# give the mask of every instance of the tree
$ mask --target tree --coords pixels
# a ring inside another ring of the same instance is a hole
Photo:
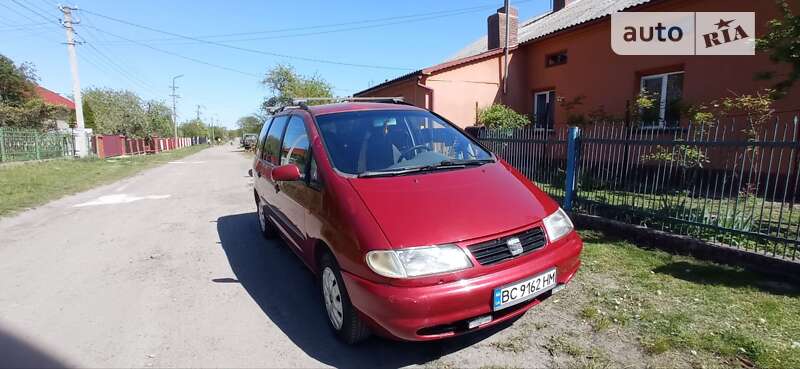
[[[97,133],[108,134],[116,134],[140,138],[152,136],[153,132],[149,127],[145,106],[141,98],[132,91],[124,90],[117,90],[106,88],[90,88],[84,91],[84,98],[93,112]]]
[[[148,135],[156,135],[160,137],[172,137],[174,134],[172,119],[172,109],[163,101],[151,100],[146,103],[145,112],[147,123],[147,129]]]
[[[296,73],[293,67],[289,65],[279,64],[267,73],[262,83],[270,89],[272,96],[266,99],[262,105],[262,110],[267,110],[271,107],[291,105],[294,99],[306,97],[333,97],[333,89],[332,85],[317,75],[309,76],[304,76]],[[309,104],[316,104],[322,102],[309,102]]]
[[[179,126],[179,130],[182,135],[188,137],[209,137],[209,132],[208,127],[202,120],[198,119],[193,119],[183,123]]]
[[[263,125],[263,120],[258,117],[254,115],[251,115],[242,117],[237,120],[237,126],[242,134],[247,133],[259,133]]]
[[[29,99],[35,97],[35,89],[37,78],[34,67],[29,63],[22,63],[17,66],[12,60],[1,54],[0,55],[0,103],[9,106],[21,106]]]
[[[769,20],[769,32],[762,38],[756,40],[757,49],[760,51],[768,52],[771,60],[775,63],[788,63],[792,69],[788,74],[775,84],[774,89],[774,97],[783,97],[800,77],[800,15],[794,15],[790,6],[788,0],[776,0],[782,14],[782,18]],[[763,79],[772,79],[776,77],[775,72],[764,72],[758,76]],[[795,9],[800,9],[800,1],[795,0]]]

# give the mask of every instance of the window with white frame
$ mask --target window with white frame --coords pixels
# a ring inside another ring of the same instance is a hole
[[[536,92],[533,97],[533,109],[534,127],[548,129],[552,129],[554,124],[554,107],[556,100],[555,90]]]
[[[649,108],[644,108],[640,109],[641,123],[642,127],[675,127],[679,126],[680,120],[680,102],[682,98],[683,90],[684,71],[674,72],[661,74],[642,76],[640,88],[643,93],[646,93],[655,100],[653,106]]]

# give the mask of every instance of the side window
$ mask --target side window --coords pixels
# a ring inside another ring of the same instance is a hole
[[[267,136],[265,140],[262,157],[262,159],[276,165],[280,164],[278,160],[280,153],[279,154],[281,139],[289,116],[280,116],[273,119],[272,123],[269,128]]]
[[[261,158],[263,158],[263,150],[265,141],[269,126],[270,126],[272,119],[268,119],[270,120],[265,121],[263,125],[258,138],[257,149],[256,155],[260,157]]]
[[[280,161],[281,165],[290,164],[296,164],[300,170],[301,176],[303,179],[307,170],[309,142],[303,119],[298,116],[292,116],[288,124],[281,148]]]

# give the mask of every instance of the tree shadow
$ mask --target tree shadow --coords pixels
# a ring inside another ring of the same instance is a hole
[[[221,243],[236,278],[262,310],[268,319],[281,329],[295,344],[311,357],[327,365],[338,367],[381,367],[392,368],[426,363],[479,342],[513,323],[507,322],[470,334],[446,340],[431,342],[397,342],[377,337],[373,337],[358,345],[352,346],[341,343],[330,330],[314,276],[281,240],[263,240],[258,226],[255,212],[219,217],[217,227]]]
[[[31,343],[25,341],[20,338],[16,337],[11,333],[0,328],[0,368],[65,368],[69,367],[68,365],[41,349],[36,347]]]
[[[800,296],[800,287],[794,284],[788,282],[776,280],[766,275],[734,268],[710,264],[695,264],[683,261],[666,264],[654,269],[655,273],[665,274],[690,282],[700,284],[731,287],[732,288],[750,288],[760,290],[771,294],[791,296]]]

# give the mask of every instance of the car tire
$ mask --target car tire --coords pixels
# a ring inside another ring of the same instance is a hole
[[[275,227],[272,223],[267,215],[267,206],[263,200],[257,200],[257,215],[260,229],[263,237],[267,239],[274,239],[277,235],[277,231]]]
[[[328,324],[337,336],[344,342],[348,344],[355,344],[364,340],[370,336],[370,332],[369,328],[362,320],[350,301],[349,297],[342,279],[340,269],[333,256],[327,251],[321,258],[319,268],[319,282],[321,295],[328,320]]]

